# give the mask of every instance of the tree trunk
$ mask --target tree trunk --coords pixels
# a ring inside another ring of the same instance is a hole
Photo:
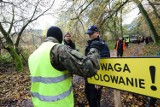
[[[23,68],[23,64],[21,58],[16,51],[14,47],[14,44],[12,40],[9,35],[9,33],[5,31],[4,27],[2,25],[0,21],[0,30],[3,35],[5,40],[6,40],[7,46],[5,47],[4,45],[4,48],[8,51],[12,58],[15,63],[16,67],[16,70],[19,71],[24,71]],[[3,44],[2,39],[1,41],[0,41],[3,46]]]
[[[160,23],[160,15],[158,13],[156,8],[150,0],[148,0],[148,2],[153,9],[153,12],[155,16],[159,23]],[[159,26],[160,28],[160,25],[158,25]]]
[[[118,38],[118,31],[117,26],[116,22],[117,24],[116,19],[117,15],[113,20],[113,23],[114,31],[112,32],[114,36],[113,39],[113,40],[117,40]]]
[[[16,71],[24,71],[23,64],[21,58],[17,53],[13,46],[11,45],[9,45],[7,49],[7,50],[11,56],[16,66]]]
[[[123,22],[122,18],[122,14],[123,6],[120,10],[120,28],[121,34],[120,34],[123,38],[123,31],[122,20]],[[121,0],[121,4],[122,4],[122,0]]]
[[[156,6],[155,8],[154,4],[151,4],[153,3],[149,0],[147,0],[149,4],[153,9],[154,15],[155,13],[156,19],[157,17],[160,22],[160,16],[157,11]]]
[[[140,11],[144,17],[145,20],[148,26],[150,31],[151,31],[151,36],[152,38],[155,43],[159,42],[158,39],[158,33],[156,31],[155,27],[154,27],[152,22],[147,12],[144,8],[140,1],[138,0],[134,0],[134,1],[137,5]]]
[[[113,23],[114,29],[114,40],[117,40],[118,38],[118,31],[116,23],[116,21],[115,19]]]

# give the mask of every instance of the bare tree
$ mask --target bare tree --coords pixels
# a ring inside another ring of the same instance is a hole
[[[13,1],[9,0],[4,0],[0,2],[0,9],[1,7],[0,14],[0,30],[2,34],[2,35],[5,39],[5,44],[3,41],[2,43],[4,47],[10,54],[14,61],[15,62],[17,71],[23,71],[23,66],[21,58],[20,59],[19,46],[20,40],[24,30],[28,27],[29,24],[35,21],[40,17],[46,14],[52,7],[55,1],[55,0],[17,0]],[[13,35],[17,35],[15,36],[17,37],[15,41],[13,41]]]
[[[90,23],[91,23],[95,25],[99,28],[101,29],[101,35],[102,33],[101,37],[102,36],[104,32],[102,31],[104,30],[102,30],[104,26],[103,26],[107,21],[108,20],[109,20],[115,16],[117,17],[117,15],[123,6],[128,2],[129,2],[129,0],[125,0],[121,3],[119,3],[119,1],[112,0],[100,1],[96,1],[94,0],[81,2],[78,0],[77,0],[73,2],[73,6],[71,7],[74,12],[75,13],[71,16],[75,16],[70,19],[73,20],[77,20],[76,22],[76,24],[78,20],[80,24],[81,22],[81,24],[84,30],[85,27],[87,27],[83,25],[87,25],[87,19],[89,24]],[[114,27],[116,28],[116,23],[115,20],[111,20],[114,21]],[[116,31],[112,31],[115,32],[118,30],[116,29],[114,30]],[[101,6],[99,6],[98,5],[99,4],[101,4]],[[97,6],[99,7],[97,8],[94,7],[98,7]],[[82,23],[85,22],[85,24]],[[111,7],[109,6],[112,5]],[[76,25],[78,25],[77,23]],[[91,14],[88,14],[89,13]]]

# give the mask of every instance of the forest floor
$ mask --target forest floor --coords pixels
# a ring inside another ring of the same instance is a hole
[[[23,72],[19,73],[15,72],[14,64],[10,63],[6,63],[0,62],[0,107],[33,107],[32,102],[31,104],[30,85],[31,85],[29,75],[29,70],[27,66],[26,64],[25,66],[25,72],[21,73]],[[148,102],[148,97],[140,95],[133,93],[122,91],[120,91],[121,95],[121,99],[122,105],[124,107],[146,107]],[[73,81],[75,100],[75,107],[89,107],[84,92],[84,80],[82,77],[74,76]],[[101,103],[101,107],[114,107],[114,93],[113,95],[114,89],[103,87],[102,92]],[[144,49],[144,45],[143,43],[141,44],[133,44],[129,45],[129,46],[124,53],[124,56],[142,56],[143,54]],[[158,99],[155,105],[156,107],[160,107],[160,102]],[[111,54],[115,55],[114,51],[112,51]]]

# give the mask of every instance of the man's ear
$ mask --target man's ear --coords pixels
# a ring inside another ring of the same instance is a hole
[[[98,34],[96,35],[100,37],[100,33],[99,32],[95,32]]]

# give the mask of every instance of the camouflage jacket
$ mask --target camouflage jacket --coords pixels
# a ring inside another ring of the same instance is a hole
[[[68,70],[71,74],[75,74],[86,78],[89,77],[90,77],[96,74],[99,68],[99,61],[100,57],[99,52],[97,49],[93,48],[92,47],[86,56],[77,51],[72,49],[68,46],[61,44],[56,44],[51,50],[50,54],[51,58],[51,63],[53,67],[60,71]],[[45,42],[50,41],[55,42],[53,43],[58,43],[58,42],[55,38],[49,37],[48,37]]]

